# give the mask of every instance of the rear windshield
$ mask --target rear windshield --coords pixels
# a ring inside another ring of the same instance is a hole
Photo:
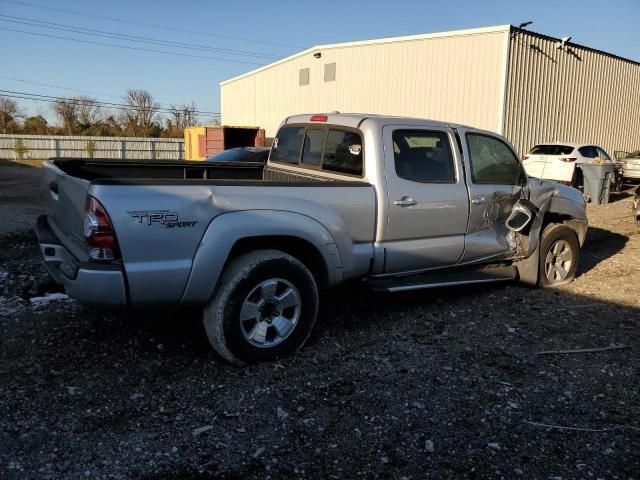
[[[355,176],[363,176],[363,162],[362,139],[359,132],[330,126],[313,126],[306,127],[293,126],[281,128],[278,132],[273,145],[271,156],[271,162],[293,164],[300,167]]]
[[[563,145],[538,145],[533,147],[529,153],[533,155],[568,155],[572,153],[575,147]]]

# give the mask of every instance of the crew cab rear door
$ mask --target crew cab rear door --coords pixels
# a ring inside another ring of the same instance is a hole
[[[454,265],[460,260],[464,249],[464,237],[467,225],[469,202],[462,169],[461,160],[452,131],[448,128],[410,125],[388,125],[383,128],[383,135],[387,192],[387,221],[383,240],[386,254],[385,273],[407,272]]]
[[[527,183],[527,178],[523,168],[513,148],[499,136],[471,130],[459,129],[464,158],[467,186],[470,200],[468,225],[465,239],[464,254],[460,263],[473,262],[494,259],[509,258],[515,254],[517,247],[514,234],[508,230],[505,223],[515,205],[522,196],[522,191]]]

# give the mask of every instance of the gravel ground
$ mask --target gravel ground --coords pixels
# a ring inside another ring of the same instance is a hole
[[[591,227],[576,282],[555,291],[532,290],[514,285],[442,289],[391,295],[372,294],[356,285],[323,295],[318,327],[307,346],[294,358],[237,369],[220,362],[207,345],[197,312],[146,312],[108,313],[86,309],[69,300],[32,300],[57,291],[41,266],[33,234],[19,228],[0,236],[0,479],[113,479],[368,478],[418,479],[423,478],[640,479],[640,303],[638,295],[640,234],[631,221],[629,196],[605,206],[589,206]],[[594,353],[535,355],[544,350],[604,347],[623,344],[626,348]],[[0,211],[19,206],[3,183],[0,192]],[[542,424],[591,430],[585,431],[546,427]],[[0,167],[0,179],[8,178],[7,167]]]
[[[6,160],[0,159],[0,234],[9,233],[19,229],[27,229],[34,224],[37,216],[44,212],[39,200],[39,182],[40,168],[31,167]]]

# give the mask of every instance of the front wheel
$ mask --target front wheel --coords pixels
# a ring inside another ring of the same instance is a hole
[[[210,344],[224,359],[235,365],[241,366],[248,363],[273,360],[293,354],[302,347],[310,335],[316,320],[318,304],[318,292],[314,277],[304,264],[292,256],[277,250],[259,250],[242,255],[231,262],[222,275],[217,292],[204,310],[203,322]]]
[[[567,226],[560,224],[551,224],[544,231],[541,238],[540,251],[540,285],[543,287],[552,287],[562,285],[571,282],[575,277],[579,255],[579,244],[575,232]]]

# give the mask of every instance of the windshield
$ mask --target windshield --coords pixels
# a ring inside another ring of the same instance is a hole
[[[633,152],[629,154],[628,154],[626,158],[640,158],[640,150],[638,151]]]
[[[563,145],[537,145],[531,149],[530,154],[535,155],[568,155],[572,153],[575,147]]]

